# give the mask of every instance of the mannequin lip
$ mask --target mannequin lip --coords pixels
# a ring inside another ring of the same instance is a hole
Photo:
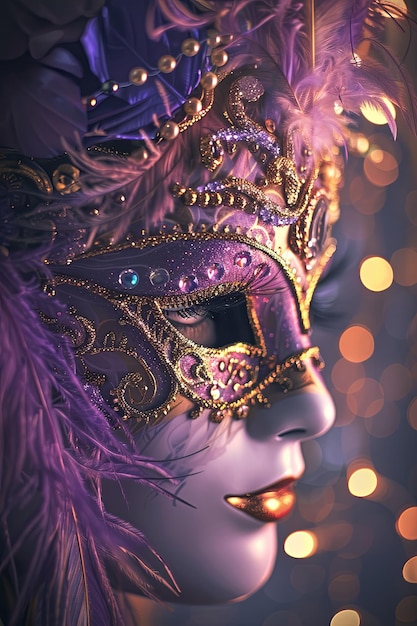
[[[278,521],[288,514],[293,509],[295,502],[295,496],[293,486],[295,479],[294,477],[288,477],[261,489],[253,492],[240,495],[231,495],[225,496],[225,500],[232,506],[237,509],[264,523]]]

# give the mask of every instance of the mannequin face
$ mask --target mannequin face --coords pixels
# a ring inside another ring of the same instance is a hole
[[[257,492],[287,478],[296,479],[302,474],[304,467],[300,443],[304,439],[318,436],[330,427],[334,415],[333,404],[320,379],[308,364],[313,379],[307,385],[285,395],[279,391],[271,393],[271,409],[254,409],[246,420],[226,419],[220,425],[210,422],[207,411],[194,421],[183,413],[152,427],[147,427],[136,435],[137,449],[149,458],[168,460],[162,465],[175,479],[157,483],[179,497],[181,501],[157,494],[149,487],[127,481],[123,483],[124,497],[115,482],[104,485],[104,501],[107,508],[141,530],[168,565],[181,592],[178,598],[166,593],[164,600],[189,604],[216,604],[240,600],[255,592],[266,582],[272,571],[277,555],[276,523],[261,521],[226,502],[226,496]]]
[[[159,247],[142,243],[75,260],[55,281],[58,297],[72,307],[69,336],[75,338],[81,376],[87,369],[90,381],[96,378],[107,403],[116,396],[120,407],[132,412],[145,406],[150,422],[138,428],[135,418],[127,421],[139,453],[160,465],[170,478],[163,479],[155,473],[155,484],[171,495],[158,494],[151,486],[129,481],[103,483],[104,508],[141,531],[169,568],[181,592],[178,597],[163,588],[162,599],[190,604],[215,604],[241,600],[259,589],[271,574],[277,555],[276,521],[291,510],[294,500],[292,485],[304,470],[300,441],[325,433],[334,419],[334,406],[308,353],[309,336],[302,328],[295,287],[303,281],[301,270],[298,283],[289,268],[297,266],[297,260],[285,245],[289,233],[282,229],[263,230],[264,243],[247,237],[194,235],[190,238],[166,237]],[[266,383],[270,374],[279,371],[280,364],[300,353],[302,360],[282,372],[290,392],[279,376]],[[166,281],[162,286],[153,282],[154,267]],[[213,389],[218,390],[230,411],[221,407]],[[202,410],[195,420],[189,413],[197,404]],[[238,419],[240,407],[250,410],[245,419]],[[135,286],[120,279],[134,277]],[[222,422],[213,422],[220,409]],[[184,275],[191,283],[184,289]]]

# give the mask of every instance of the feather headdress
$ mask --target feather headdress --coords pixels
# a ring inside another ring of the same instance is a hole
[[[105,567],[110,561],[145,594],[157,595],[158,585],[174,585],[168,570],[138,531],[103,511],[100,494],[100,481],[127,478],[148,483],[157,490],[159,477],[167,477],[163,467],[138,456],[126,430],[123,444],[112,428],[116,416],[106,414],[76,376],[69,345],[42,324],[36,311],[48,312],[49,298],[42,292],[38,277],[46,274],[44,258],[64,259],[91,246],[97,238],[120,239],[134,223],[156,223],[175,208],[172,187],[180,178],[185,186],[208,181],[211,175],[199,164],[199,125],[192,125],[171,142],[159,134],[167,119],[183,119],[182,106],[197,87],[201,73],[213,69],[206,27],[214,28],[224,36],[221,42],[229,60],[217,71],[223,76],[247,66],[259,68],[268,98],[266,109],[274,119],[280,138],[293,132],[308,138],[316,165],[334,158],[334,147],[346,143],[349,126],[365,102],[383,111],[395,136],[395,123],[386,99],[400,108],[415,129],[416,109],[404,71],[383,42],[383,23],[399,10],[379,0],[274,0],[215,1],[182,3],[177,0],[148,1],[146,21],[135,6],[135,19],[146,25],[147,37],[138,37],[130,19],[132,12],[128,2],[110,2],[88,22],[82,38],[63,28],[67,43],[76,41],[83,53],[71,58],[72,47],[46,49],[41,60],[32,55],[22,77],[31,81],[29,69],[44,67],[48,81],[29,88],[15,76],[15,90],[7,98],[3,143],[33,158],[32,147],[26,140],[28,109],[42,150],[39,170],[53,174],[61,163],[70,182],[70,193],[50,184],[30,160],[15,157],[16,170],[10,164],[14,153],[3,159],[2,221],[0,268],[1,335],[0,512],[2,535],[0,566],[3,583],[4,621],[9,624],[96,624],[101,626],[123,624]],[[160,72],[149,78],[146,88],[128,83],[124,97],[115,101],[110,89],[100,91],[100,106],[86,111],[73,87],[86,74],[96,87],[109,69],[133,53],[137,63],[146,63],[147,51],[176,55],[179,44],[190,31],[202,41],[202,53],[189,63],[178,63],[181,80],[170,80]],[[45,121],[48,93],[41,90],[48,84],[52,85],[57,106]],[[213,111],[212,119],[221,127],[226,121]],[[60,160],[57,136],[67,154]],[[50,78],[59,73],[62,89]]]

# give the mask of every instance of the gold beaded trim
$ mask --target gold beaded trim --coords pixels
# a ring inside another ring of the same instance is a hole
[[[291,267],[281,255],[265,245],[242,233],[228,231],[217,232],[217,228],[214,224],[211,231],[203,229],[202,231],[163,233],[155,235],[144,235],[144,239],[133,239],[114,245],[110,245],[96,249],[92,249],[74,258],[74,260],[91,258],[103,254],[133,248],[141,250],[150,246],[153,247],[174,241],[206,241],[219,240],[243,243],[263,252],[279,264],[288,280],[296,299],[303,331],[307,332],[310,328],[309,311],[313,293],[323,271],[336,249],[335,243],[332,239],[321,255],[319,262],[315,264],[313,269],[306,274],[307,290],[304,290],[295,268]],[[229,286],[223,284],[212,289],[232,289],[237,287],[235,283]],[[190,304],[196,304],[195,295],[193,300],[189,299]],[[180,297],[183,303],[184,296],[179,296],[176,303]],[[224,291],[220,294],[219,290],[216,295],[223,295]],[[120,297],[126,298],[123,293]]]

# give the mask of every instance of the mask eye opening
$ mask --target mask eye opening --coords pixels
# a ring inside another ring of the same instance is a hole
[[[220,349],[235,344],[245,344],[253,346],[258,346],[248,306],[246,295],[241,292],[233,292],[226,295],[208,298],[196,305],[186,306],[182,308],[177,307],[162,307],[161,311],[167,321],[187,339],[203,347]]]

